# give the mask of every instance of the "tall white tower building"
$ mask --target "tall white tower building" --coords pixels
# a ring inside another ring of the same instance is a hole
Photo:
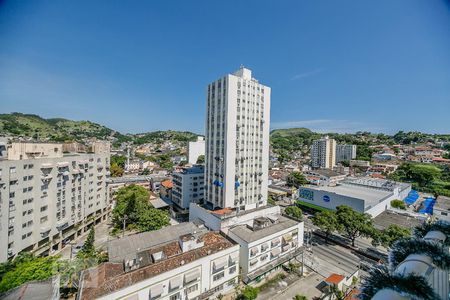
[[[356,158],[357,145],[349,145],[345,144],[343,145],[336,145],[336,163],[338,163],[344,161],[349,161]]]
[[[271,89],[261,84],[253,78],[251,70],[241,67],[238,71],[220,78],[207,86],[207,100],[205,170],[206,193],[205,198],[206,204],[214,208],[231,208],[250,209],[267,204],[268,165],[270,110],[270,99]]]
[[[330,139],[327,135],[325,138],[313,141],[311,153],[311,164],[313,168],[327,168],[332,169],[336,164],[336,143],[334,139]]]

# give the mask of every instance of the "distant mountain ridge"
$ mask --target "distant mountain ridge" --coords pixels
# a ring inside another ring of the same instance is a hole
[[[142,144],[152,142],[161,142],[165,140],[170,140],[186,142],[196,139],[200,135],[187,131],[175,131],[171,130],[134,134],[123,134],[107,127],[90,121],[75,121],[62,118],[50,118],[46,119],[34,114],[26,114],[14,112],[10,114],[0,114],[0,136],[10,136],[20,138],[59,142],[70,141],[85,142],[90,139],[108,140],[118,145],[124,142],[132,142],[136,144]]]

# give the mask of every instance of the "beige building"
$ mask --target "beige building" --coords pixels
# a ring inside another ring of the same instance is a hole
[[[60,249],[71,240],[88,229],[91,225],[96,224],[105,219],[110,205],[107,187],[110,159],[108,148],[109,143],[103,143],[93,148],[100,153],[63,153],[62,144],[50,143],[12,143],[7,146],[7,157],[0,159],[0,262],[3,262],[23,251],[32,251],[39,255],[50,254]]]
[[[313,168],[332,169],[336,164],[336,141],[326,136],[325,138],[313,141],[311,152],[311,164]]]

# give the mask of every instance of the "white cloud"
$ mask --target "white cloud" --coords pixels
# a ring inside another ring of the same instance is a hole
[[[298,80],[313,76],[318,74],[324,71],[324,69],[323,68],[319,68],[310,71],[298,74],[292,77],[291,80]]]

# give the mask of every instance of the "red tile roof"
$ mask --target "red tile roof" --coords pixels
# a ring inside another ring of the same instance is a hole
[[[164,187],[170,189],[168,188],[173,188],[173,182],[170,180],[165,180],[161,182],[161,185],[164,186]]]
[[[326,277],[325,282],[333,284],[337,284],[336,285],[340,283],[341,281],[345,279],[346,278],[342,275],[336,274],[331,274],[327,279]]]

